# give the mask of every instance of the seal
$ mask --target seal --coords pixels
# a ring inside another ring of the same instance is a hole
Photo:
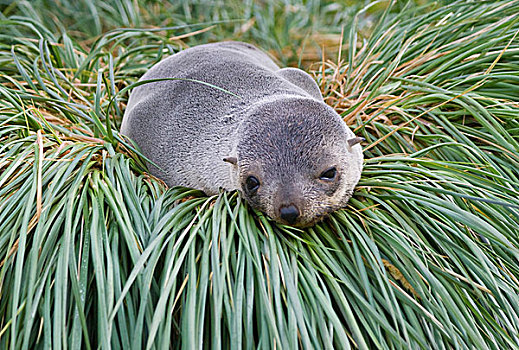
[[[335,111],[324,103],[319,87],[310,75],[296,68],[280,68],[263,52],[250,44],[239,42],[219,42],[192,47],[162,60],[146,72],[139,81],[162,79],[140,85],[131,92],[120,131],[134,141],[141,151],[152,163],[147,164],[151,173],[164,181],[169,186],[182,186],[200,189],[209,195],[218,193],[220,189],[238,190],[252,207],[265,213],[277,222],[299,227],[310,226],[332,211],[345,206],[360,178],[363,164],[363,155],[360,143],[363,139],[355,136]]]

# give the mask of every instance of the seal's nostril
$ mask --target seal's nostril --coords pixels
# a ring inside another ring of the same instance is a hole
[[[296,221],[300,214],[298,209],[297,207],[293,205],[288,205],[290,206],[281,207],[280,210],[280,215],[281,219],[287,222],[288,224],[293,225]]]

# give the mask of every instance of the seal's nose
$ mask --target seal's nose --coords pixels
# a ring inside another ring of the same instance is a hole
[[[297,207],[293,205],[289,205],[289,206],[280,207],[280,215],[281,219],[291,225],[295,224],[296,221],[300,214],[298,209]]]

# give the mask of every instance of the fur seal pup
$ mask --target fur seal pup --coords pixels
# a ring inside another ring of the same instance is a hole
[[[345,206],[359,180],[363,164],[363,154],[359,143],[364,139],[356,137],[335,111],[324,103],[319,87],[309,74],[294,68],[280,68],[264,53],[252,45],[239,42],[222,42],[197,46],[184,50],[161,61],[145,73],[141,80],[168,78],[184,79],[152,82],[138,86],[131,93],[120,130],[139,146],[143,154],[158,166],[149,165],[151,173],[165,181],[170,186],[178,185],[200,189],[209,195],[218,193],[219,189],[238,190],[251,206],[265,213],[278,222],[300,227],[311,225],[333,210]]]

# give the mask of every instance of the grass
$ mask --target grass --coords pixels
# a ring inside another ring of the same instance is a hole
[[[341,55],[315,62],[311,67],[326,99],[366,141],[364,174],[348,207],[312,228],[300,230],[276,224],[248,207],[235,192],[207,198],[196,190],[166,187],[158,180],[147,175],[142,160],[117,132],[129,88],[148,67],[184,46],[218,38],[244,38],[229,21],[255,6],[224,7],[217,18],[174,10],[179,17],[163,23],[168,13],[145,2],[120,0],[105,4],[83,1],[84,9],[67,2],[62,10],[71,23],[52,17],[53,4],[20,2],[4,8],[0,28],[0,345],[4,348],[298,348],[440,348],[517,349],[519,341],[519,246],[519,98],[516,86],[519,79],[519,1],[461,1],[435,8],[394,8],[380,14],[369,36],[362,24],[344,27]],[[324,13],[329,3],[305,2],[322,10],[314,19],[335,28],[337,16]],[[260,22],[273,20],[263,12],[256,12],[254,28],[261,34]],[[87,21],[86,10],[97,14],[98,27]],[[264,42],[276,37],[273,28],[266,26]],[[227,21],[207,31],[209,21]],[[156,23],[157,28],[135,29],[145,23]],[[282,44],[271,52],[288,52]],[[305,9],[293,16],[304,17]],[[279,35],[284,40],[294,33]]]

